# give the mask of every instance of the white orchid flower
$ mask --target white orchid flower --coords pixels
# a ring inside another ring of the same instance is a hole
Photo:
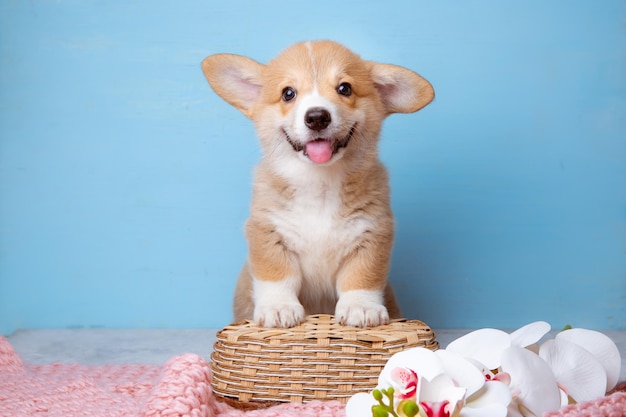
[[[428,417],[443,417],[458,416],[463,405],[467,390],[463,387],[458,386],[452,378],[446,374],[441,374],[430,380],[422,378],[420,384],[418,401],[423,414]]]
[[[486,381],[482,389],[466,400],[465,407],[461,410],[460,417],[492,417],[507,416],[507,409],[512,399],[510,390],[507,384],[497,381]]]
[[[537,321],[524,326],[510,334],[501,330],[489,328],[481,329],[471,332],[451,342],[446,348],[447,351],[455,352],[467,358],[470,358],[485,366],[487,370],[497,370],[500,366],[503,352],[511,346],[516,346],[525,348],[536,343],[550,331],[551,327],[547,322],[541,321]]]
[[[377,388],[372,395],[361,393],[351,397],[346,408],[347,417],[382,416],[415,417],[535,417],[558,409],[572,400],[577,402],[591,400],[603,395],[616,386],[621,370],[621,356],[614,342],[604,334],[587,329],[572,329],[559,333],[554,340],[548,340],[538,347],[537,343],[550,331],[549,323],[538,321],[522,327],[510,334],[496,329],[482,329],[472,332],[453,341],[444,349],[434,352],[424,348],[413,348],[393,355],[380,374]]]
[[[589,401],[602,396],[616,386],[621,370],[621,359],[619,351],[613,341],[605,335],[596,331],[584,329],[571,329],[559,333],[554,340],[549,340],[543,343],[539,350],[539,356],[549,364],[562,392],[562,405],[567,405],[570,397],[576,402]]]
[[[501,370],[509,375],[511,379],[510,387],[513,397],[511,409],[517,411],[524,417],[539,416],[545,412],[559,409],[561,405],[561,397],[557,382],[548,364],[531,350],[516,346],[511,346],[503,352]]]
[[[394,404],[398,405],[399,415],[403,415],[402,407],[408,400],[419,404],[419,417],[505,417],[511,397],[508,387],[500,382],[494,381],[488,383],[478,368],[458,354],[441,350],[434,352],[424,348],[412,348],[393,355],[388,361],[380,375],[377,390],[381,391],[388,388],[393,388]],[[361,417],[372,414],[372,408],[380,402],[372,395],[362,393],[352,396],[346,407],[347,417]]]
[[[621,355],[614,341],[604,334],[600,332],[592,330],[578,328],[574,328],[558,333],[555,340],[563,340],[571,342],[583,348],[592,354],[603,366],[607,376],[607,385],[606,390],[610,391],[616,386],[621,373]]]
[[[481,370],[487,380],[494,381],[500,381],[509,386],[512,399],[509,409],[509,417],[539,415],[544,412],[558,409],[561,404],[561,395],[555,379],[549,366],[534,353],[526,348],[534,345],[550,331],[550,326],[547,322],[539,321],[524,326],[510,334],[496,329],[483,329],[472,332],[450,343],[446,348],[467,357]],[[536,387],[547,387],[551,389],[536,389]]]

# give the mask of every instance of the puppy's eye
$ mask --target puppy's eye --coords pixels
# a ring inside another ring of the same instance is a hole
[[[337,93],[344,96],[349,97],[352,93],[352,88],[351,84],[347,82],[342,82],[337,88]]]
[[[291,87],[285,87],[282,91],[282,100],[285,102],[289,102],[295,99],[297,94],[296,95],[296,90]]]

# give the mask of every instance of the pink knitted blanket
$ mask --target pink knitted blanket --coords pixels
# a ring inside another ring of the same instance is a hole
[[[210,381],[210,365],[201,357],[194,354],[186,354],[172,358],[164,366],[148,365],[121,365],[91,366],[68,364],[29,365],[22,362],[6,339],[0,336],[0,417],[20,417],[31,416],[54,417],[90,416],[113,417],[122,416],[161,417],[273,417],[277,416],[298,417],[345,417],[344,405],[336,401],[323,402],[315,401],[304,404],[284,404],[265,409],[245,412],[233,408],[215,399],[212,393]],[[619,392],[590,403],[580,404],[549,415],[549,417],[598,416],[626,416],[626,393]]]
[[[328,417],[345,417],[344,407],[339,401],[280,405],[263,410],[243,412],[216,400],[212,393],[211,384],[210,366],[203,358],[195,354],[185,354],[172,358],[164,366],[148,365],[120,365],[90,366],[60,363],[41,365],[24,364],[6,339],[0,335],[0,417],[24,417],[28,416],[55,417],[113,417],[130,416],[153,417],[161,416],[176,417],[180,416],[201,417],[269,417],[278,416],[301,417],[323,416]]]

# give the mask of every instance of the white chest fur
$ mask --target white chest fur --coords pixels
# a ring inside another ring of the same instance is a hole
[[[316,293],[335,294],[337,276],[344,260],[355,247],[363,233],[372,226],[374,220],[362,215],[354,216],[345,208],[342,193],[342,177],[322,174],[318,171],[301,177],[293,195],[285,204],[283,209],[274,213],[272,221],[289,249],[295,256],[301,271],[302,293],[306,293],[309,286]]]

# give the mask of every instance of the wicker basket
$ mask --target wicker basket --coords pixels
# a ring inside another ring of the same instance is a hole
[[[216,397],[240,408],[256,408],[281,402],[306,402],[312,400],[338,400],[345,403],[355,392],[368,392],[376,386],[380,372],[391,355],[407,348],[419,346],[435,350],[439,347],[433,331],[421,321],[403,319],[393,320],[390,324],[366,329],[344,326],[335,323],[333,316],[327,315],[309,316],[301,325],[288,329],[262,328],[250,322],[246,322],[229,326],[218,332],[211,359],[213,389]]]

